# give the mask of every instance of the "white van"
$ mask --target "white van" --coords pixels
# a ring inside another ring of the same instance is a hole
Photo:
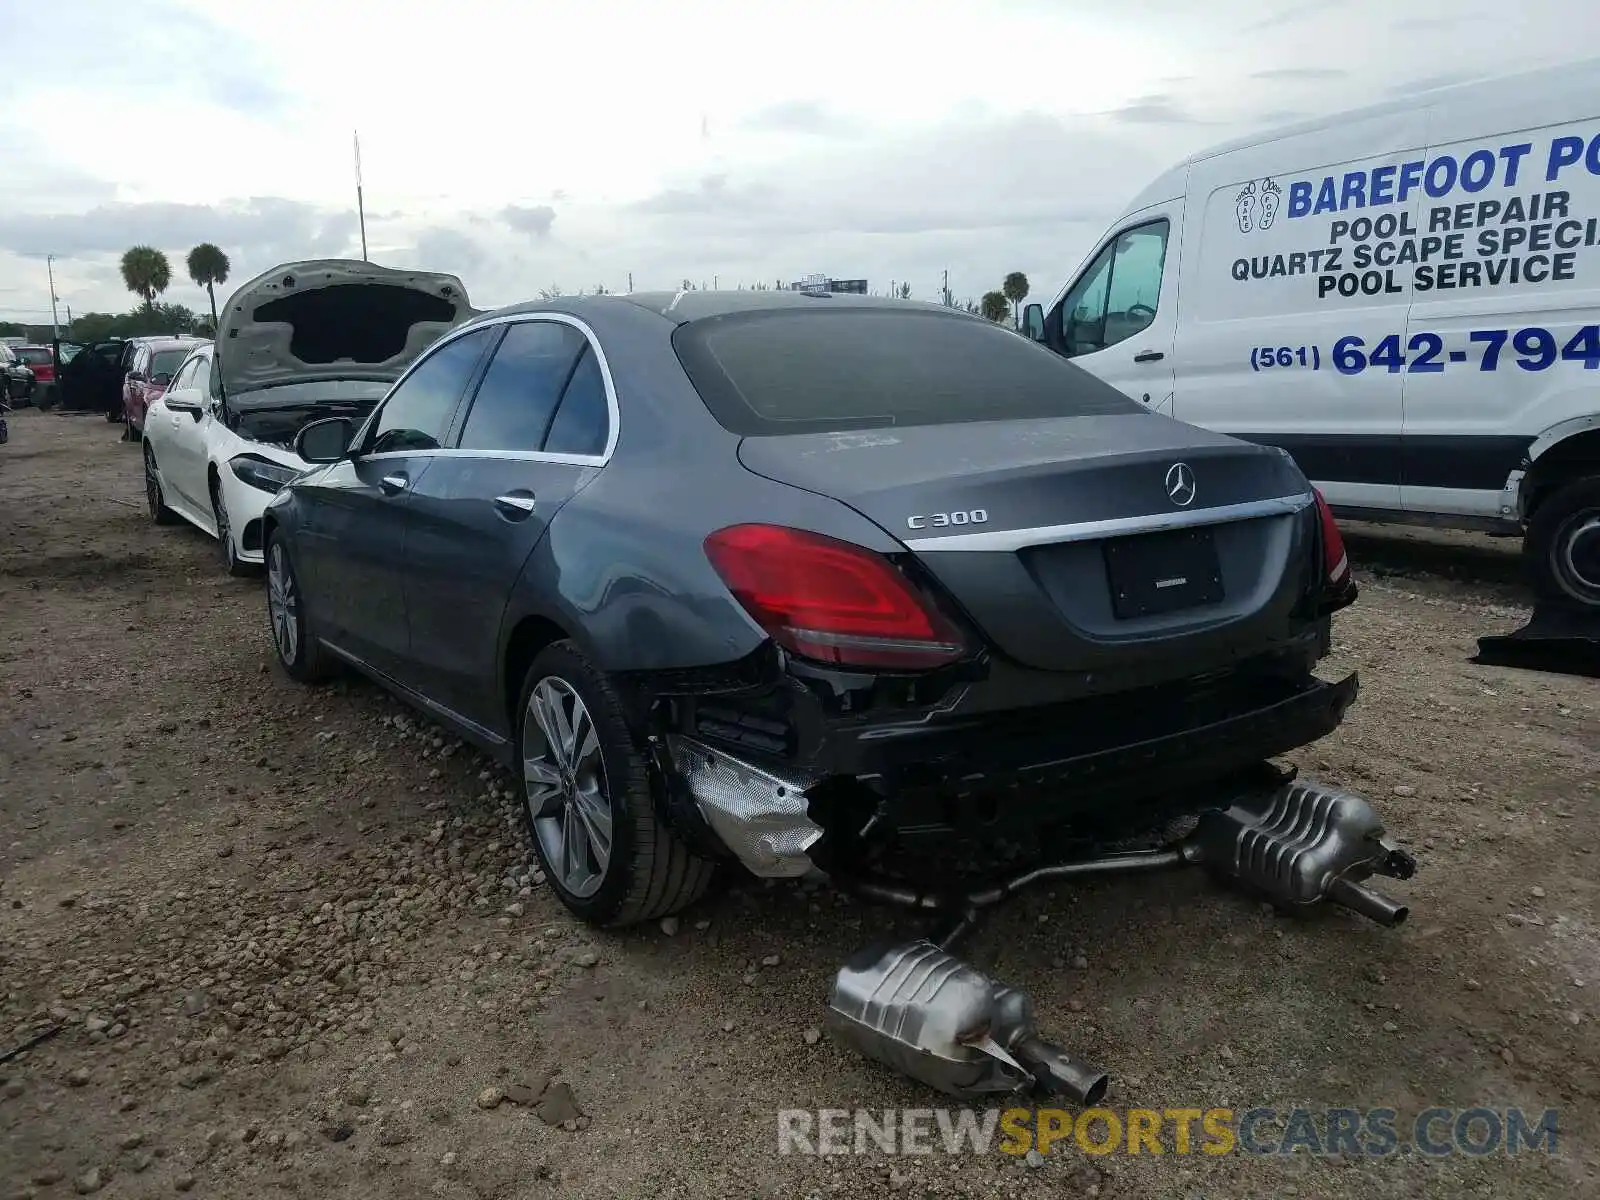
[[[1155,409],[1189,422],[1287,449],[1340,513],[1353,518],[1447,525],[1526,535],[1525,554],[1541,597],[1570,600],[1600,613],[1600,59],[1554,70],[1451,87],[1229,143],[1192,157],[1149,185],[1099,243],[1051,307],[1027,306],[1024,332]]]

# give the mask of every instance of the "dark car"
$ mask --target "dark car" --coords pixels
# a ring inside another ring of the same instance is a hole
[[[35,389],[36,379],[31,367],[18,356],[12,346],[0,342],[0,399],[13,403],[28,402]]]
[[[265,510],[269,618],[280,663],[303,682],[352,665],[516,769],[536,850],[559,897],[585,920],[614,925],[660,916],[694,901],[724,861],[764,876],[847,875],[874,854],[931,856],[1180,801],[1198,809],[1216,783],[1331,732],[1355,697],[1355,677],[1328,684],[1312,674],[1329,643],[1330,612],[1354,598],[1341,538],[1325,506],[1288,455],[1161,417],[1050,352],[978,317],[919,303],[808,294],[695,292],[560,300],[485,313],[440,338],[361,424],[335,417],[302,428],[295,448],[312,466]]]
[[[118,338],[85,345],[68,360],[64,356],[60,379],[60,405],[65,410],[102,412],[110,422],[120,419],[123,377],[122,362],[126,347],[125,340]]]

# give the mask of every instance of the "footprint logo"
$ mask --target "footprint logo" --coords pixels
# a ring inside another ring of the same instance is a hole
[[[1249,233],[1254,227],[1254,215],[1257,204],[1256,187],[1255,181],[1250,181],[1239,194],[1236,201],[1236,214],[1239,230],[1243,233]]]
[[[1271,228],[1274,222],[1282,200],[1282,189],[1269,177],[1263,180],[1260,196],[1261,213],[1258,227],[1263,230]]]

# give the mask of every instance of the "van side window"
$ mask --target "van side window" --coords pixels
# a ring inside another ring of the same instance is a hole
[[[1104,249],[1063,299],[1059,314],[1053,314],[1059,325],[1060,351],[1071,357],[1106,349],[1144,330],[1153,322],[1159,302],[1170,223],[1163,219],[1123,231]]]

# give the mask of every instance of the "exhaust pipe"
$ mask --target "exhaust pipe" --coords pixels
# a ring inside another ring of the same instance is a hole
[[[1228,807],[1206,810],[1192,834],[1176,845],[1036,868],[997,885],[969,893],[930,892],[880,880],[839,880],[862,899],[897,905],[943,917],[947,923],[936,939],[869,948],[852,957],[838,972],[828,1003],[827,1024],[837,1041],[943,1093],[963,1098],[1040,1089],[1089,1107],[1105,1096],[1108,1075],[1038,1035],[1029,999],[1019,990],[998,984],[952,955],[951,948],[976,927],[981,912],[1038,883],[1165,870],[1195,865],[1291,909],[1307,909],[1327,900],[1391,929],[1406,920],[1408,908],[1364,886],[1374,874],[1407,880],[1415,873],[1415,858],[1384,840],[1384,827],[1369,803],[1354,795],[1295,780],[1290,774],[1276,786],[1240,794]]]
[[[839,971],[829,1000],[827,1024],[835,1039],[862,1054],[948,1095],[965,1098],[1042,1089],[1084,1105],[1095,1105],[1105,1096],[1108,1075],[1039,1037],[1028,998],[1016,989],[1000,986],[926,939],[896,945],[869,947],[851,958]]]

